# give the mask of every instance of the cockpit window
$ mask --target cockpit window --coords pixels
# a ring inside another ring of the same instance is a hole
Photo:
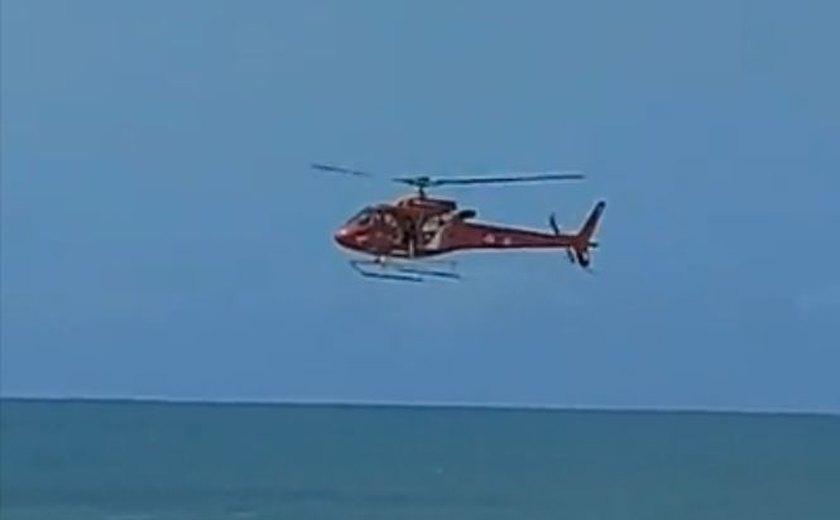
[[[373,208],[367,207],[357,213],[349,219],[348,218],[347,224],[354,224],[360,226],[365,226],[369,225],[372,221],[374,214]]]

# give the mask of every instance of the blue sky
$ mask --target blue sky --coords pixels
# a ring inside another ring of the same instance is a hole
[[[836,65],[838,5],[834,2],[466,2],[223,1],[75,2],[6,0],[2,4],[2,346],[0,392],[5,395],[500,403],[564,406],[840,410],[840,235],[833,229],[840,220],[840,70]],[[597,197],[608,200],[592,277],[579,271],[557,253],[465,255],[460,260],[463,284],[374,284],[355,276],[331,239],[335,227],[363,205],[402,194],[398,184],[312,174],[306,167],[311,161],[334,162],[393,175],[420,172],[440,175],[518,170],[581,169],[589,178],[583,183],[440,191],[479,211],[479,218],[547,229],[547,215],[554,210],[564,228],[577,227]]]

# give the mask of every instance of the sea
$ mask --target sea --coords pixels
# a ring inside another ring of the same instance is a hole
[[[210,404],[121,401],[48,401],[3,399],[0,404],[0,520],[317,519],[330,520],[395,519],[746,520],[840,520],[840,416],[809,415],[558,410],[332,405]]]

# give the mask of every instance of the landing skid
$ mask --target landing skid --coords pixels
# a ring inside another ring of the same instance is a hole
[[[378,259],[374,260],[351,260],[350,265],[364,277],[399,281],[422,282],[428,279],[442,279],[461,280],[460,275],[452,270],[428,269],[420,268],[416,261],[410,264],[393,260]],[[449,265],[453,270],[455,266],[454,262],[444,262],[443,264]]]

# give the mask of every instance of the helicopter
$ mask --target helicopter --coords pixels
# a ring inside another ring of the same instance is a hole
[[[437,259],[460,251],[483,250],[564,249],[570,262],[588,270],[591,264],[590,250],[599,247],[593,239],[606,204],[602,199],[596,202],[577,232],[561,233],[553,213],[548,217],[551,233],[478,221],[476,209],[461,208],[455,200],[428,196],[428,190],[439,187],[584,179],[581,173],[554,173],[553,172],[497,176],[446,177],[436,178],[428,176],[392,177],[392,181],[413,187],[416,192],[401,196],[390,202],[380,202],[365,206],[349,218],[335,231],[333,239],[342,249],[361,254],[366,258],[350,260],[350,265],[364,277],[419,282],[433,278],[458,280],[462,277],[454,269],[455,263]],[[372,175],[365,171],[320,163],[310,163],[315,170],[367,177]],[[449,270],[423,265],[449,265]]]

